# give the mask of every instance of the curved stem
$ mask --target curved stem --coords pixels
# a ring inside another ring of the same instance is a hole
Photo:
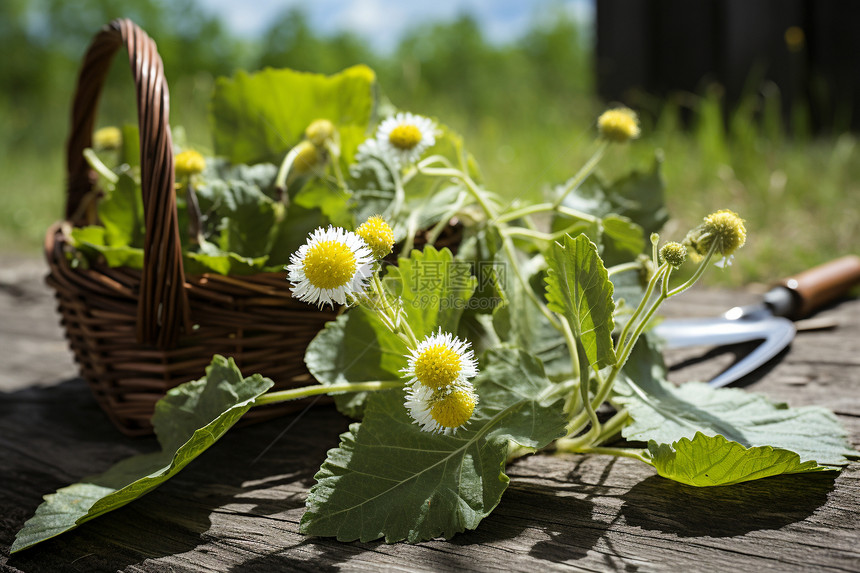
[[[331,157],[331,161],[337,182],[342,191],[348,191],[348,187],[342,172],[340,165],[340,149],[339,144],[327,140],[325,146]]]
[[[89,166],[113,185],[117,184],[119,180],[119,176],[117,175],[105,165],[97,155],[93,149],[89,148],[85,148],[82,153]]]
[[[714,242],[709,251],[698,267],[693,275],[686,282],[667,293],[667,297],[671,297],[681,293],[689,288],[701,277],[716,251],[716,242]]]
[[[553,203],[545,202],[524,207],[500,214],[493,222],[504,223],[531,215],[556,210],[560,213],[569,217],[593,223],[599,221],[599,218],[581,211],[567,207],[561,206],[555,207]]]
[[[668,265],[664,263],[664,265],[658,268],[651,278],[641,301],[625,325],[618,339],[618,345],[619,349],[624,347],[626,338],[632,325],[638,318],[647,305],[650,298],[655,288],[660,276]]]
[[[470,191],[486,214],[489,220],[494,221],[497,219],[498,215],[495,208],[490,203],[484,191],[480,189],[476,183],[465,173],[453,168],[424,168],[421,173],[433,176],[448,177],[458,179],[463,182]]]
[[[608,276],[612,276],[619,273],[634,270],[640,270],[643,266],[638,262],[630,262],[612,266],[607,269]]]
[[[346,383],[331,385],[317,385],[274,392],[264,394],[258,397],[254,402],[253,407],[299,399],[316,395],[352,392],[375,391],[403,387],[403,381],[371,381],[369,382]]]
[[[594,447],[582,446],[584,447],[577,447],[572,449],[568,448],[559,448],[556,452],[565,453],[595,454],[610,455],[618,457],[627,457],[639,460],[650,465],[651,463],[649,459],[645,454],[646,450],[642,449],[624,448]]]
[[[593,155],[571,179],[567,181],[561,193],[553,203],[553,208],[559,207],[569,193],[580,186],[585,179],[592,173],[608,148],[609,142],[604,140],[600,142],[599,146]]]
[[[520,237],[542,241],[554,241],[565,236],[579,224],[573,224],[559,231],[551,233],[546,233],[520,227],[507,227],[502,230],[503,233],[509,236]]]
[[[378,274],[374,274],[373,278],[371,282],[374,292],[379,299],[381,305],[379,309],[388,318],[387,323],[392,331],[403,339],[409,349],[415,349],[418,345],[417,339],[407,320],[400,320],[399,311],[390,302]]]
[[[527,279],[522,273],[520,266],[516,260],[516,254],[510,238],[503,235],[503,248],[508,258],[511,262],[515,275],[530,299],[547,319],[553,327],[561,331],[562,327],[558,319],[547,307],[540,299],[534,291]]]
[[[281,202],[285,204],[289,201],[288,200],[286,181],[290,170],[298,155],[300,150],[300,145],[296,145],[287,153],[279,168],[274,184],[275,188],[278,192]]]

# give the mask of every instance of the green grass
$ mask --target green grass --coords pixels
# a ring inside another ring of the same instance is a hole
[[[738,114],[724,130],[722,115],[707,99],[699,101],[692,130],[680,130],[676,112],[665,112],[654,125],[643,125],[643,138],[627,145],[613,146],[597,170],[609,180],[620,177],[631,168],[647,168],[658,148],[665,157],[666,198],[674,218],[663,232],[666,240],[680,239],[708,213],[725,207],[738,212],[747,222],[749,238],[730,269],[706,274],[706,283],[739,285],[749,281],[767,281],[858,250],[860,209],[860,147],[850,134],[818,139],[786,137],[776,122],[758,124]],[[560,183],[572,175],[594,150],[594,119],[603,106],[595,99],[582,98],[560,105],[502,115],[469,116],[443,100],[428,100],[427,105],[414,105],[415,111],[433,115],[462,133],[481,166],[487,187],[504,196],[540,200],[547,185]],[[63,135],[55,135],[55,141],[35,147],[0,140],[4,160],[0,165],[4,188],[0,195],[0,250],[38,254],[46,228],[63,215]],[[183,125],[190,141],[208,149],[205,107],[212,79],[203,76],[172,86],[173,124]]]

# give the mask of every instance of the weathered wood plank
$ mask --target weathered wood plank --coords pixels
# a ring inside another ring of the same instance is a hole
[[[652,470],[636,461],[593,456],[539,455],[519,460],[508,467],[512,483],[495,512],[474,532],[420,544],[346,543],[299,535],[298,525],[313,475],[348,422],[329,407],[315,408],[297,420],[292,416],[233,431],[171,481],[144,498],[65,535],[9,558],[8,551],[15,533],[38,505],[42,495],[105,468],[122,457],[156,448],[154,439],[134,440],[123,437],[110,426],[79,379],[69,378],[66,364],[57,369],[50,387],[11,381],[0,400],[0,569],[12,571],[315,571],[324,570],[387,571],[418,570],[555,571],[572,567],[584,570],[749,570],[768,571],[805,570],[855,571],[860,569],[860,550],[857,543],[860,518],[860,464],[854,463],[837,476],[816,475],[775,478],[724,488],[695,489],[657,477]],[[860,301],[854,300],[824,312],[844,320],[839,330],[800,333],[792,348],[748,387],[795,405],[821,404],[838,410],[856,445],[860,442],[860,405],[855,367],[860,355]],[[669,313],[708,315],[755,298],[752,294],[705,290],[689,292],[669,306]],[[673,378],[707,377],[721,368],[711,360],[672,371]],[[44,298],[30,320],[57,324],[49,299]],[[669,363],[685,362],[704,354],[700,348],[671,353]],[[1,327],[22,306],[3,302]]]

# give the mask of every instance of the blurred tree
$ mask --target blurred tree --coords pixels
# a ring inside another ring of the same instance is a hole
[[[376,58],[366,43],[355,35],[344,32],[328,37],[321,37],[313,31],[304,12],[298,9],[292,9],[282,13],[271,25],[264,34],[256,67],[290,68],[321,73],[333,73],[352,65],[363,63],[373,66]]]
[[[248,47],[229,35],[220,20],[199,10],[194,0],[138,0],[133,3],[116,0],[3,0],[0,4],[0,60],[0,114],[8,117],[11,134],[6,134],[5,143],[15,145],[23,141],[38,145],[57,144],[64,139],[67,115],[80,61],[91,39],[100,28],[114,18],[129,17],[157,41],[169,81],[202,72],[217,75],[230,73],[247,62]],[[121,64],[123,81],[128,81],[128,67]],[[129,100],[127,92],[113,100]],[[106,96],[105,107],[110,107],[112,98]],[[107,91],[112,90],[109,78]]]
[[[590,93],[593,87],[590,51],[587,46],[579,24],[561,6],[555,6],[545,13],[538,16],[536,22],[524,37],[521,43],[529,64],[535,72],[535,80],[543,90],[549,93],[572,95]]]

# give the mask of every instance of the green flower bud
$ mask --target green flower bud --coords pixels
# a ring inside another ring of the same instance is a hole
[[[743,220],[731,210],[721,210],[705,217],[702,224],[690,231],[685,241],[698,255],[706,255],[713,247],[716,253],[726,257],[731,256],[736,250],[744,245],[746,240],[746,231]]]
[[[334,136],[336,130],[334,124],[330,121],[326,119],[317,119],[308,126],[305,131],[305,137],[314,145],[318,147],[322,147],[326,141],[331,140]]]
[[[687,257],[687,248],[683,245],[677,242],[669,242],[662,246],[659,252],[660,260],[665,262],[677,269],[684,263]]]

